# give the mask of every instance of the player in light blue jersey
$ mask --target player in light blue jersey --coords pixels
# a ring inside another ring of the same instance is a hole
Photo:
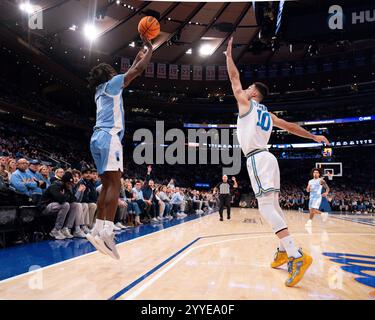
[[[113,227],[113,223],[116,212],[120,191],[121,183],[121,177],[123,169],[123,150],[121,141],[124,135],[125,128],[124,111],[122,95],[122,91],[126,87],[137,77],[142,74],[150,60],[152,55],[152,47],[151,42],[142,37],[144,44],[144,48],[139,51],[132,65],[125,74],[118,74],[114,68],[106,63],[102,63],[96,66],[90,71],[89,86],[96,90],[95,97],[96,109],[96,123],[90,144],[90,149],[102,183],[102,188],[97,203],[97,217],[95,225],[91,233],[87,235],[87,239],[100,251],[116,259],[120,258],[115,245]]]
[[[324,221],[327,219],[327,212],[323,213],[319,210],[322,199],[322,197],[327,197],[328,193],[329,193],[330,189],[325,181],[321,176],[320,170],[318,168],[314,168],[311,173],[313,179],[309,180],[306,190],[310,193],[309,206],[310,216],[305,226],[310,228],[312,225],[312,220],[315,214],[321,214]],[[322,188],[326,189],[324,193],[322,193]]]

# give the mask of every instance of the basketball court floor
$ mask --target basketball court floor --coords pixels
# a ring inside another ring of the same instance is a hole
[[[285,212],[290,229],[298,244],[313,256],[314,262],[302,281],[294,288],[286,288],[283,283],[287,277],[286,265],[277,270],[269,268],[278,242],[270,228],[254,209],[233,209],[232,220],[219,221],[217,213],[200,217],[193,215],[184,220],[174,220],[157,225],[149,225],[124,231],[118,235],[121,260],[116,261],[95,251],[86,240],[45,241],[0,250],[0,299],[156,299],[160,300],[177,299],[274,299],[375,299],[375,216],[332,215],[325,223],[317,216],[311,229],[305,229],[306,214],[293,211]]]

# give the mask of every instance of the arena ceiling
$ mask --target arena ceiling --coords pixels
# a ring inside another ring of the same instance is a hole
[[[218,64],[224,62],[223,52],[228,39],[233,36],[235,40],[234,57],[236,61],[249,62],[253,64],[300,59],[306,55],[308,43],[295,45],[291,53],[290,46],[282,44],[276,51],[264,50],[254,53],[253,46],[259,36],[259,27],[256,21],[252,2],[169,2],[122,0],[29,0],[35,10],[40,10],[43,15],[43,30],[29,30],[27,22],[27,14],[18,8],[24,0],[1,0],[0,5],[0,13],[1,25],[11,32],[52,56],[69,61],[72,65],[79,65],[91,58],[95,60],[102,57],[133,57],[137,49],[131,45],[138,39],[137,30],[137,25],[141,17],[150,14],[157,14],[161,23],[161,34],[154,42],[154,51],[153,60],[156,62],[198,64],[205,63],[208,59],[211,64]],[[288,4],[296,9],[304,10],[319,7],[319,1],[305,1]],[[83,36],[86,23],[94,24],[97,30],[97,38],[91,42]],[[214,54],[204,57],[198,54],[199,47],[205,43],[209,43]],[[192,54],[185,53],[192,48]]]
[[[260,30],[252,2],[174,2],[117,0],[30,0],[31,10],[42,14],[42,29],[31,30],[29,27],[27,10],[21,10],[20,6],[26,0],[1,0],[0,5],[0,34],[25,45],[35,53],[41,53],[47,58],[72,71],[86,69],[100,60],[118,65],[121,57],[133,58],[136,54],[138,41],[137,24],[142,17],[148,15],[157,15],[161,25],[161,35],[153,41],[154,50],[153,61],[158,62],[182,64],[225,64],[224,53],[228,38],[234,36],[234,48],[233,53],[235,61],[248,64],[271,64],[275,62],[300,60],[305,58],[311,45],[308,41],[291,45],[281,40],[273,50],[269,47],[270,41],[260,41]],[[288,2],[289,13],[302,14],[321,9],[325,0],[302,0],[297,2]],[[319,55],[330,54],[344,50],[333,42],[320,47]],[[96,38],[92,42],[85,36],[85,25],[95,25]],[[350,43],[351,47],[360,47],[374,46],[374,40],[367,39]],[[199,55],[199,50],[202,44],[209,44],[212,52],[206,56]],[[264,48],[257,48],[260,44]]]

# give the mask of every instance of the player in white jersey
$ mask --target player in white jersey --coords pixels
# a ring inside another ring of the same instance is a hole
[[[97,203],[97,217],[95,225],[91,233],[87,235],[87,239],[100,251],[116,259],[120,258],[115,244],[113,231],[114,223],[113,223],[117,208],[121,185],[121,177],[123,169],[123,150],[121,141],[124,135],[125,129],[124,110],[123,106],[122,91],[126,87],[137,77],[142,74],[150,60],[152,55],[152,46],[150,42],[144,38],[142,39],[146,48],[142,48],[137,55],[132,65],[125,74],[117,74],[116,70],[111,66],[105,63],[99,64],[90,71],[89,86],[95,90],[95,101],[97,108],[96,124],[94,128],[94,132],[91,138],[90,147],[102,184],[101,191]]]
[[[325,212],[321,212],[319,209],[322,201],[322,197],[327,197],[328,193],[329,193],[330,189],[324,179],[320,177],[320,171],[317,167],[312,170],[312,175],[313,179],[309,180],[306,190],[310,193],[309,206],[310,217],[305,226],[310,228],[312,225],[312,220],[315,214],[321,214],[324,222],[329,215]],[[322,193],[323,188],[326,190]]]
[[[233,38],[230,38],[226,52],[228,73],[232,86],[233,92],[238,104],[239,114],[237,124],[237,136],[243,152],[247,158],[247,165],[252,187],[257,198],[260,213],[271,226],[280,241],[274,260],[270,266],[276,268],[288,262],[289,278],[285,281],[286,286],[294,286],[299,282],[312,262],[312,258],[305,252],[298,248],[290,234],[282,211],[279,204],[280,178],[278,163],[274,155],[268,152],[267,145],[274,125],[295,135],[311,139],[329,145],[328,140],[323,136],[317,136],[310,133],[295,123],[290,123],[281,119],[269,112],[261,102],[268,93],[268,89],[264,84],[256,82],[243,91],[238,70],[235,65],[232,56],[232,46]]]

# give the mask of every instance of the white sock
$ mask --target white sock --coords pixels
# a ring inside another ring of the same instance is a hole
[[[111,235],[113,232],[114,227],[114,223],[115,222],[111,221],[106,220],[105,223],[103,232],[104,231],[107,235]]]
[[[284,246],[282,242],[280,240],[279,246],[278,247],[279,251],[286,251]]]
[[[290,235],[280,239],[280,241],[283,245],[287,253],[288,257],[292,257],[297,258],[301,257],[301,255],[296,246],[292,237]]]
[[[104,225],[105,221],[100,219],[96,219],[95,225],[93,229],[94,230],[98,232],[100,232],[104,227]]]

